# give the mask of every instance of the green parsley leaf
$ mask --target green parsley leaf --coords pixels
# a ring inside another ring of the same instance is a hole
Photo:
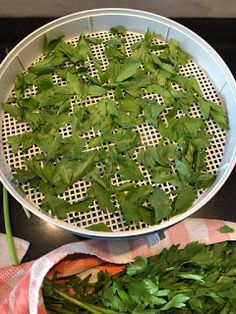
[[[182,75],[177,75],[173,78],[175,82],[179,84],[179,85],[190,93],[195,93],[200,96],[202,95],[202,92],[197,81],[195,77],[186,77]]]
[[[208,101],[205,100],[201,98],[199,98],[198,101],[199,106],[202,114],[204,115],[202,116],[206,119],[209,119],[211,108],[211,106]]]
[[[136,115],[138,115],[139,114],[141,110],[139,101],[136,99],[132,97],[127,96],[119,101],[119,106],[121,109],[121,110],[133,113]]]
[[[188,118],[184,123],[185,127],[190,135],[194,137],[197,137],[198,133],[203,129],[204,125],[204,123],[202,119],[200,118]]]
[[[164,311],[175,308],[182,308],[186,307],[186,300],[187,302],[190,298],[182,294],[177,294],[177,295],[173,297],[170,301],[161,308],[162,311]]]
[[[5,103],[3,103],[2,106],[4,110],[4,111],[8,113],[19,121],[22,121],[22,115],[23,113],[21,109],[16,105]]]
[[[44,38],[43,47],[43,51],[45,54],[52,53],[52,51],[54,51],[57,46],[61,41],[64,36],[60,36],[56,38],[49,41],[48,40],[45,34]]]
[[[134,262],[130,264],[129,265],[126,270],[127,275],[129,276],[133,276],[138,274],[146,270],[148,265],[148,261],[146,257],[144,256],[139,256],[137,257],[136,257]]]
[[[211,118],[219,127],[223,129],[227,129],[228,127],[228,121],[227,114],[224,108],[220,105],[210,101],[200,98],[198,98],[198,103],[201,111],[205,119]]]
[[[86,228],[87,229],[93,231],[109,232],[111,232],[111,230],[106,224],[102,223],[99,223],[92,225]]]
[[[120,60],[125,59],[125,48],[123,42],[119,40],[112,39],[108,41],[107,40],[105,50],[104,52],[108,60]]]
[[[144,164],[147,168],[153,169],[156,165],[157,163],[165,167],[168,166],[173,163],[174,160],[178,157],[178,153],[177,148],[175,144],[169,144],[167,145],[159,145],[155,147],[147,147],[145,151],[144,150],[140,150],[138,154],[138,160],[139,162]]]
[[[157,119],[162,111],[165,109],[164,106],[159,105],[157,102],[153,101],[154,102],[148,102],[147,105],[144,106],[144,116],[147,122],[152,125],[156,127],[157,127]]]
[[[157,223],[163,219],[167,218],[171,215],[172,211],[171,202],[167,194],[161,189],[157,187],[149,198],[150,199],[148,199],[151,205],[154,209],[155,215],[155,223]]]
[[[182,65],[183,65],[188,61],[189,57],[189,56],[186,52],[182,51],[178,44],[176,40],[172,39],[168,42],[168,45],[164,51],[160,54],[160,58],[162,59],[163,58],[166,51],[168,52],[168,58],[173,65],[178,68]]]
[[[104,95],[106,93],[106,89],[100,86],[96,85],[89,85],[88,88],[88,95],[94,97],[96,97]]]
[[[176,70],[172,65],[161,61],[159,57],[158,56],[153,54],[152,56],[153,60],[159,67],[161,69],[164,71],[168,72],[173,75],[176,75],[177,74]]]
[[[113,213],[117,210],[112,201],[111,200],[111,191],[98,184],[95,182],[93,182],[89,189],[88,195],[92,195],[95,197],[99,204],[100,209],[104,211],[109,211],[107,212]]]
[[[71,59],[75,62],[80,61],[85,61],[89,58],[92,57],[92,52],[90,46],[89,41],[84,35],[80,35],[79,40],[76,47],[75,48],[75,55],[73,59]]]
[[[191,180],[192,172],[191,168],[187,161],[183,160],[184,161],[176,160],[176,169],[181,180],[184,184],[188,184]]]
[[[131,188],[127,194],[127,199],[131,202],[135,203],[136,204],[140,204],[144,203],[145,199],[146,201],[148,197],[149,196],[153,189],[153,187],[151,186],[146,185],[142,186],[135,186],[132,190]]]
[[[118,155],[117,156],[117,160],[119,167],[120,167],[119,172],[123,180],[141,180],[144,178],[137,164],[130,158],[128,154],[124,155],[126,156]]]
[[[116,82],[122,82],[133,76],[137,71],[140,66],[140,62],[131,62],[126,64],[125,65],[124,63],[123,68],[119,74],[116,78]]]
[[[92,152],[90,155],[86,155],[86,156],[85,160],[80,161],[73,164],[73,175],[72,184],[79,180],[80,179],[86,174],[91,171],[94,167],[96,159],[96,152]]]
[[[185,273],[180,273],[176,276],[183,279],[187,279],[197,281],[204,282],[203,277],[203,276],[195,274]]]
[[[130,150],[134,148],[140,144],[140,137],[138,133],[130,130],[119,130],[118,132],[117,130],[116,139],[117,151],[120,152],[125,152]]]
[[[118,200],[122,211],[124,216],[127,221],[131,221],[137,224],[139,224],[140,220],[144,222],[144,223],[151,224],[152,222],[152,212],[146,207],[141,205],[135,204],[127,200],[125,195],[117,192],[116,197]]]
[[[67,76],[68,86],[69,90],[71,90],[71,92],[76,94],[76,96],[80,99],[84,99],[87,97],[88,93],[88,89],[86,85],[82,80],[82,79],[75,74],[68,72]]]
[[[235,230],[232,228],[226,225],[223,226],[218,229],[218,231],[221,233],[233,233]]]
[[[110,30],[110,32],[113,34],[124,35],[127,31],[125,27],[120,25],[119,25],[115,27],[112,27]]]
[[[153,182],[158,183],[162,183],[169,182],[174,184],[173,181],[176,180],[176,176],[173,172],[171,167],[165,167],[160,166],[153,168],[153,170],[151,172]]]
[[[14,171],[13,175],[16,180],[20,183],[26,183],[28,181],[32,181],[30,180],[35,179],[36,175],[36,174],[31,171],[23,169],[15,168],[12,170]]]
[[[87,37],[87,39],[90,43],[95,44],[101,44],[102,43],[102,39],[97,37]]]
[[[212,135],[207,133],[205,133],[201,132],[203,133],[198,133],[197,137],[193,139],[192,140],[192,144],[198,147],[199,148],[205,148],[209,145],[212,138]]]
[[[213,103],[211,105],[211,109],[210,116],[216,123],[220,128],[224,129],[228,129],[228,120],[226,112],[223,107],[217,104]]]
[[[40,77],[36,80],[35,85],[36,85],[38,89],[38,93],[39,93],[46,90],[51,88],[53,87],[52,76],[50,75],[45,75]]]
[[[37,75],[41,75],[49,73],[53,73],[55,67],[61,63],[61,59],[60,62],[54,56],[50,56],[50,57],[44,59],[38,62],[29,68],[29,71],[34,74]]]
[[[16,154],[18,151],[22,142],[22,136],[16,135],[15,135],[8,137],[7,142],[10,146],[11,146],[13,154]]]
[[[203,189],[207,188],[212,185],[216,178],[216,175],[208,173],[201,173],[197,176],[197,180],[196,185],[198,188],[205,188]]]
[[[174,203],[174,208],[176,212],[183,211],[191,206],[195,199],[197,195],[197,194],[196,190],[191,187],[186,187],[181,189],[179,194],[177,196]]]
[[[53,215],[55,215],[60,219],[64,219],[66,215],[66,213],[70,211],[70,207],[71,207],[70,203],[53,195],[46,195],[44,199],[43,198],[41,207],[43,210],[48,212],[49,210],[51,211]]]
[[[81,212],[89,212],[91,209],[89,207],[92,203],[94,199],[91,197],[86,197],[77,202],[72,204],[70,208],[70,211]]]
[[[173,162],[178,156],[177,146],[174,144],[168,144],[166,145],[161,145],[157,146],[156,151],[157,149],[157,154],[156,159],[159,164],[163,166],[167,166],[173,163]]]

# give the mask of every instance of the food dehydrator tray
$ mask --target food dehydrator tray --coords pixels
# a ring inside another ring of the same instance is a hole
[[[167,227],[187,217],[206,203],[221,187],[229,175],[235,163],[235,127],[232,122],[235,111],[235,84],[230,72],[224,63],[214,50],[199,37],[184,27],[165,18],[144,12],[122,9],[102,9],[73,14],[50,23],[31,34],[13,49],[1,66],[0,78],[3,88],[1,100],[5,101],[11,91],[15,77],[40,57],[43,38],[45,34],[49,40],[58,36],[64,34],[67,41],[75,43],[80,33],[84,33],[105,39],[110,36],[106,30],[118,25],[123,25],[128,29],[127,40],[127,52],[129,49],[129,45],[141,38],[149,27],[166,40],[173,38],[178,40],[182,48],[194,58],[181,70],[184,75],[195,75],[203,91],[205,98],[217,103],[221,102],[227,109],[230,129],[226,132],[220,129],[212,122],[208,121],[208,132],[213,134],[213,139],[207,151],[207,168],[210,173],[218,173],[217,179],[209,189],[199,194],[198,199],[189,210],[157,225],[148,227],[144,225],[130,227],[126,225],[119,210],[114,214],[105,213],[100,210],[95,202],[89,213],[74,213],[68,214],[64,222],[54,218],[39,209],[41,194],[33,189],[25,187],[27,197],[20,192],[12,180],[9,166],[22,167],[23,154],[13,155],[10,148],[6,142],[8,136],[25,132],[28,128],[27,124],[18,123],[6,113],[1,112],[2,130],[1,138],[2,142],[1,151],[1,176],[3,182],[14,197],[24,206],[40,217],[64,229],[87,236],[118,238],[130,236],[135,236],[159,230]],[[155,145],[158,141],[160,136],[149,124],[143,124],[137,128],[144,145]],[[82,180],[64,193],[64,198],[70,201],[76,201],[85,195],[87,186]],[[86,230],[85,227],[97,222],[104,222],[115,232],[99,232]],[[94,52],[97,58],[106,66],[106,61],[102,52],[103,47],[98,45]],[[193,105],[191,109],[191,115],[195,117],[200,115],[198,108]],[[140,184],[151,184],[149,174],[144,172],[146,182],[140,182]],[[29,150],[28,154],[29,158],[39,151],[36,147]],[[70,127],[61,130],[64,137],[70,135]],[[167,193],[171,193],[172,187],[168,183],[163,188]],[[119,185],[122,180],[118,177],[114,177],[113,184]],[[91,139],[95,134],[91,132],[85,136]],[[54,80],[59,84],[64,84],[55,76]],[[91,99],[91,103],[99,99]],[[30,90],[29,95],[36,91]]]

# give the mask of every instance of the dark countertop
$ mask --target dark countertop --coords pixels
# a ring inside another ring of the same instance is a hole
[[[64,244],[76,241],[81,238],[52,226],[35,216],[28,220],[25,215],[20,205],[10,196],[11,217],[12,221],[13,234],[18,237],[28,240],[31,244],[29,249],[23,261],[27,261],[35,259],[48,252]],[[232,32],[236,27],[236,19],[182,18],[175,19],[175,20],[191,29],[211,44],[226,62],[235,77],[236,77],[236,37],[232,36]],[[236,191],[235,187],[236,177],[236,169],[234,169],[228,180],[217,194],[202,208],[191,217],[223,219],[236,222]],[[0,21],[0,58],[4,58],[6,48],[10,49],[28,34],[40,26],[52,20],[49,18],[21,18],[17,19],[3,18]],[[0,232],[4,232],[4,227],[2,210],[0,210]]]

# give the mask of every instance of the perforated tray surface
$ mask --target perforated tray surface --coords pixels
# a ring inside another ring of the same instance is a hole
[[[138,229],[145,227],[143,223],[139,225],[128,225],[123,218],[122,214],[119,210],[118,202],[114,198],[114,203],[118,210],[114,214],[102,212],[95,200],[91,206],[91,211],[86,213],[72,212],[67,214],[65,222],[76,226],[84,228],[96,223],[103,222],[114,232],[124,231]],[[13,154],[11,148],[7,143],[8,137],[30,131],[29,125],[23,123],[19,123],[12,117],[8,113],[4,113],[2,128],[2,139],[4,155],[9,166],[19,168],[25,168],[24,161],[25,158],[30,158],[40,153],[40,148],[34,146],[26,152],[19,151],[16,155]],[[206,132],[212,134],[212,139],[211,144],[207,149],[206,163],[208,172],[216,174],[224,152],[224,147],[226,139],[226,132],[218,127],[212,120],[206,121]],[[202,69],[196,64],[194,60],[190,60],[180,71],[184,76],[194,76],[199,83],[205,98],[214,102],[220,104],[220,100],[212,83]],[[134,128],[139,134],[141,139],[142,145],[138,147],[133,156],[133,160],[137,160],[137,154],[138,150],[146,146],[156,146],[162,137],[154,127],[146,123]],[[70,202],[71,204],[80,200],[85,197],[90,183],[80,180],[63,193],[60,197]],[[143,166],[139,166],[144,176],[145,180],[139,181],[138,185],[146,185],[159,186],[173,199],[173,194],[174,186],[168,183],[162,184],[157,184],[153,182],[151,176]],[[36,206],[40,206],[42,199],[42,194],[36,189],[32,188],[26,184],[21,186],[29,198],[34,202]],[[103,71],[107,68],[108,62],[103,52],[104,47],[104,43],[91,46],[94,56],[101,62]],[[132,32],[128,32],[125,36],[126,42],[126,52],[129,56],[131,52],[130,46],[134,43],[143,38],[142,34]],[[95,36],[107,41],[114,36],[106,31],[103,32],[89,33],[88,36]],[[192,104],[188,114],[192,117],[202,117],[198,105]],[[91,106],[99,101],[103,97],[89,97],[86,101],[78,104],[82,106]],[[156,94],[146,94],[144,97],[148,99],[156,99],[160,104],[164,101],[161,96]],[[61,129],[62,136],[66,137],[71,135],[71,126],[69,125]],[[121,185],[123,182],[118,173],[112,178],[112,185]],[[92,128],[90,132],[82,135],[87,141],[98,135]],[[64,85],[67,83],[56,75],[53,75],[53,83],[59,85]],[[25,97],[35,95],[37,91],[35,87],[26,91]],[[97,71],[90,63],[90,74],[96,77]],[[74,37],[67,41],[75,46],[78,38]],[[76,100],[72,97],[70,101],[71,105],[71,114]],[[165,120],[166,110],[161,115],[162,119]],[[107,97],[113,98],[112,92],[108,92]],[[163,44],[164,42],[160,39],[156,39],[157,43]],[[84,150],[89,150],[87,145]],[[177,85],[173,88],[178,89]],[[203,191],[199,191],[199,196],[202,192]],[[14,94],[14,90],[12,90],[12,95]],[[182,112],[176,115],[182,115]]]

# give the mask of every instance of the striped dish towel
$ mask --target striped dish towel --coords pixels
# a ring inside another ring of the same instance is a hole
[[[121,271],[124,267],[124,265],[132,261],[134,257],[139,255],[152,256],[158,254],[164,248],[169,247],[174,244],[179,244],[181,248],[192,241],[197,241],[209,244],[230,240],[236,241],[236,223],[215,220],[199,219],[187,219],[164,231],[164,239],[160,240],[158,234],[154,234],[129,240],[114,241],[96,240],[81,241],[65,245],[51,252],[35,261],[15,267],[6,267],[0,269],[0,314],[8,313],[21,314],[42,314],[47,313],[43,303],[41,292],[41,287],[43,280],[46,275],[50,277],[54,271],[58,271],[59,275],[62,277],[77,273],[84,275],[89,272],[95,272],[105,268],[111,275]],[[235,231],[230,233],[223,233],[219,232],[219,228],[225,225],[231,227]]]

